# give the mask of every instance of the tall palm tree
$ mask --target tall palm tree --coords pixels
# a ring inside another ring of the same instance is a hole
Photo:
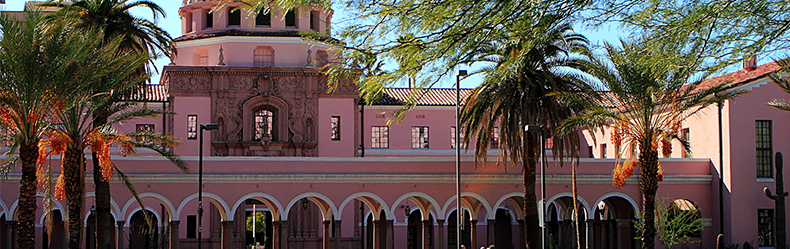
[[[36,168],[39,151],[38,143],[44,133],[51,127],[51,114],[60,108],[55,101],[72,92],[63,88],[68,86],[61,82],[75,82],[91,70],[84,62],[91,59],[95,43],[95,33],[73,32],[64,24],[46,25],[39,13],[30,12],[26,15],[23,23],[4,16],[0,17],[0,29],[4,35],[0,44],[0,88],[0,112],[4,129],[13,144],[10,151],[19,150],[19,155],[7,161],[4,173],[18,161],[22,163],[22,178],[20,182],[19,213],[17,235],[17,248],[33,248],[35,244],[35,229],[34,222],[36,210]]]
[[[661,149],[664,155],[669,155],[672,150],[671,140],[679,140],[686,152],[691,153],[688,143],[679,137],[679,130],[682,122],[713,103],[736,95],[741,92],[726,90],[727,82],[714,85],[701,85],[702,81],[689,83],[701,61],[692,55],[677,52],[688,44],[667,44],[663,46],[647,46],[642,43],[621,41],[622,49],[606,43],[606,57],[595,58],[586,69],[596,80],[590,85],[598,85],[603,93],[594,101],[583,100],[575,98],[575,102],[586,107],[586,112],[567,121],[565,126],[570,129],[585,127],[595,130],[601,128],[611,128],[615,148],[623,147],[625,153],[615,152],[618,159],[625,158],[625,163],[618,162],[614,171],[613,187],[620,188],[625,187],[625,178],[633,174],[633,169],[638,166],[640,179],[640,187],[643,197],[643,213],[642,248],[654,248],[656,231],[655,224],[655,198],[659,183],[663,178],[663,171],[659,163],[658,150]]]
[[[170,57],[175,51],[172,37],[165,31],[157,26],[154,22],[131,15],[128,10],[137,7],[147,8],[152,12],[155,21],[160,15],[164,18],[165,12],[161,7],[150,1],[106,0],[77,0],[69,4],[62,4],[58,1],[50,1],[49,5],[58,6],[63,9],[49,16],[51,20],[60,20],[74,15],[78,20],[76,27],[83,29],[99,29],[103,31],[102,40],[106,42],[120,36],[122,40],[118,51],[132,51],[149,55],[151,64],[160,54]],[[96,241],[97,248],[106,248],[112,245],[112,235],[115,227],[110,211],[111,209],[109,179],[99,178],[101,169],[97,154],[92,152],[96,209],[94,213],[97,228]],[[94,114],[94,127],[102,127],[113,113],[113,107],[132,91],[137,91],[146,89],[143,82],[143,87],[138,89],[131,88],[127,86],[120,86],[126,91],[119,91],[122,89],[109,89],[106,84],[96,91],[103,92],[113,90],[114,95],[104,101]],[[138,70],[138,74],[144,74],[147,70],[143,66]],[[183,169],[184,165],[176,164]]]
[[[583,64],[583,58],[573,55],[588,50],[587,39],[583,36],[574,32],[570,24],[550,20],[545,33],[538,37],[531,37],[515,31],[499,39],[501,42],[481,48],[480,61],[492,62],[492,66],[485,68],[486,78],[480,86],[476,87],[464,105],[461,115],[461,124],[466,126],[464,138],[464,143],[468,145],[472,138],[476,139],[475,161],[485,161],[487,157],[487,149],[491,143],[491,136],[498,125],[499,149],[505,164],[509,158],[513,162],[521,162],[524,182],[524,210],[526,226],[526,240],[528,248],[540,248],[541,244],[537,200],[535,192],[536,174],[540,143],[539,133],[524,131],[528,125],[542,125],[554,139],[553,148],[556,157],[562,158],[567,151],[572,156],[578,156],[578,137],[576,133],[560,133],[557,128],[576,111],[575,107],[559,100],[554,94],[560,92],[576,92],[580,94],[589,92],[590,88],[577,78],[577,73]]]

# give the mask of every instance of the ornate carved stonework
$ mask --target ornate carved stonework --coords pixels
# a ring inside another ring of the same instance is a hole
[[[171,81],[171,87],[174,90],[197,90],[201,91],[204,90],[208,90],[211,88],[209,78],[204,75],[199,75],[195,76],[179,76],[175,78],[175,79]]]
[[[220,125],[219,131],[212,134],[212,155],[223,156],[303,156],[312,157],[318,155],[317,141],[318,107],[319,98],[334,98],[335,94],[340,93],[356,95],[356,86],[344,84],[331,94],[326,94],[327,78],[317,73],[301,69],[243,68],[230,68],[226,71],[214,71],[207,67],[168,66],[163,73],[166,78],[173,96],[211,96],[212,120]],[[254,140],[255,128],[254,111],[265,109],[273,111],[273,139]]]

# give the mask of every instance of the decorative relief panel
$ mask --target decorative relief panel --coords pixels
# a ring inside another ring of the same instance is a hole
[[[209,78],[207,76],[200,75],[196,76],[180,76],[171,81],[171,86],[173,90],[198,90],[202,91],[205,90],[209,90],[211,87]]]

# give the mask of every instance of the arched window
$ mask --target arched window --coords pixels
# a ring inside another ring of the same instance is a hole
[[[255,49],[253,54],[254,56],[254,66],[257,67],[273,67],[274,65],[274,51],[271,47],[267,46],[260,46]]]
[[[230,7],[228,11],[228,26],[240,26],[241,24],[241,12],[239,9],[235,9],[235,7]]]
[[[213,28],[213,20],[214,22],[213,13],[209,10],[206,11],[206,16],[204,28]]]
[[[200,66],[204,66],[208,65],[208,58],[209,54],[207,49],[203,48],[198,48],[194,50],[193,55],[193,65]]]
[[[665,229],[682,237],[697,238],[701,236],[701,231],[703,226],[701,216],[697,205],[688,199],[675,199],[671,204],[670,202],[667,212],[667,217],[664,222],[666,227]]]
[[[256,26],[270,26],[271,24],[271,12],[267,12],[264,14],[263,15],[263,11],[260,11],[256,17]]]
[[[271,111],[266,109],[262,109],[254,112],[254,127],[255,131],[254,135],[253,140],[258,141],[263,139],[276,140],[273,136],[274,125],[274,113]]]

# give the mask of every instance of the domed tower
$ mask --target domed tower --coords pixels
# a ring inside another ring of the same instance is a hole
[[[201,123],[219,123],[219,129],[211,132],[212,139],[204,144],[204,154],[229,156],[356,156],[357,133],[353,128],[357,118],[358,93],[353,84],[343,85],[334,92],[327,94],[327,78],[320,73],[320,68],[331,62],[331,54],[327,49],[329,45],[320,41],[309,41],[303,38],[303,32],[315,32],[325,35],[329,40],[332,11],[327,13],[316,7],[289,9],[272,8],[270,13],[251,15],[245,9],[233,10],[242,2],[233,2],[220,9],[214,10],[220,0],[185,0],[179,10],[183,35],[175,39],[177,54],[172,63],[163,70],[162,84],[169,89],[172,110],[178,114],[171,118],[169,131],[186,142],[179,148],[183,155],[197,154],[199,145],[195,140]],[[341,118],[344,126],[340,126]]]

